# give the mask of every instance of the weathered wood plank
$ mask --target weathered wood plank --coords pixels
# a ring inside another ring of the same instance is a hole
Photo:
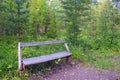
[[[49,41],[37,42],[31,42],[23,43],[19,44],[22,46],[20,47],[31,46],[36,46],[41,45],[54,44],[65,43],[67,41],[63,40],[57,40],[55,41]]]
[[[67,44],[68,43],[64,43],[65,46],[67,51],[70,52],[69,48]]]
[[[65,57],[66,57],[68,61],[68,58],[73,54],[71,54],[68,46],[65,40],[57,40],[55,41],[48,41],[38,42],[34,42],[20,43],[19,41],[18,46],[18,60],[19,66],[18,64],[19,70],[23,70],[24,66],[28,66],[29,65],[41,63],[53,60]],[[36,46],[40,45],[55,44],[59,44],[60,43],[64,43],[65,47],[66,47],[67,51],[55,53],[53,54],[47,55],[36,57],[29,58],[23,59],[22,56],[22,47],[29,46]]]
[[[18,46],[18,63],[19,65],[18,66],[19,70],[22,70],[22,55],[21,51],[22,53],[20,43],[19,41]]]
[[[71,56],[71,53],[66,51],[62,52],[60,52],[48,55],[43,56],[35,57],[24,59],[23,60],[23,64],[26,66],[34,64],[42,63],[45,62],[57,59],[69,56]]]

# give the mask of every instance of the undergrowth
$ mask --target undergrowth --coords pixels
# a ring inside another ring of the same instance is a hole
[[[103,48],[96,50],[92,49],[85,51],[80,47],[74,48],[76,47],[71,47],[71,48],[73,55],[74,58],[83,62],[84,63],[90,63],[94,65],[95,66],[100,70],[104,69],[114,71],[118,73],[120,76],[120,64],[119,60],[116,59],[120,59],[120,48],[105,48],[107,49]]]
[[[28,68],[27,72],[25,74],[21,74],[18,69],[18,38],[13,36],[9,37],[10,36],[4,36],[6,37],[1,37],[0,40],[0,80],[29,80],[30,74],[33,73],[33,74],[41,76],[49,71],[50,68],[49,67],[54,64],[58,64],[59,62],[59,60],[49,62],[41,64],[30,66]],[[62,51],[66,51],[65,50],[64,44],[57,44],[53,45],[45,45],[41,46],[27,47],[23,47],[22,50],[22,54],[23,58],[25,58],[37,56],[45,55],[54,53]],[[27,40],[23,38],[22,42],[25,42],[44,41],[48,40],[45,36],[42,40],[41,38],[35,40],[33,37],[34,40],[30,40],[32,39],[28,38],[28,40]],[[52,39],[48,39],[50,40]]]
[[[50,66],[54,65],[52,64],[57,64],[59,63],[59,59],[58,61],[54,61],[43,64],[33,65],[34,66],[29,66],[26,73],[24,74],[20,74],[20,72],[18,70],[18,52],[17,54],[18,48],[17,50],[18,44],[18,38],[16,37],[11,37],[5,36],[0,38],[0,80],[29,80],[30,74],[34,74],[39,76],[43,76],[45,74],[50,71]],[[71,45],[68,46],[70,46],[70,50],[73,56],[73,59],[76,59],[82,61],[84,63],[90,63],[94,65],[100,69],[105,69],[117,71],[120,75],[120,62],[118,60],[114,60],[114,58],[120,58],[120,49],[119,47],[107,48],[91,49],[93,48],[87,49],[83,49],[83,47],[79,46],[75,47]],[[60,44],[61,45],[49,45],[33,47],[27,47],[23,48],[23,56],[24,58],[29,57],[37,56],[41,55],[45,55],[57,52],[58,51],[64,51],[65,49],[65,47],[64,46]],[[28,40],[22,40],[22,42],[30,42],[30,40],[33,41],[43,41],[48,40],[45,36],[42,40],[42,38],[34,40],[31,40],[29,37]]]

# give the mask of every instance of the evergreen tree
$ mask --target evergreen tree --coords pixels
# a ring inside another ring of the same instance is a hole
[[[30,5],[30,23],[32,26],[34,31],[36,31],[36,34],[39,35],[44,33],[44,29],[46,25],[47,17],[47,9],[46,0],[31,0]],[[33,33],[34,33],[34,32],[33,31]]]
[[[81,21],[81,16],[83,16],[86,14],[83,15],[84,11],[88,9],[88,4],[87,4],[89,0],[63,0],[61,1],[63,5],[62,7],[63,7],[65,11],[66,19],[65,17],[66,24],[69,28],[68,29],[68,35],[69,33],[68,37],[72,44],[73,43],[75,45],[79,45],[78,39],[78,35],[80,32],[80,27],[81,29],[80,25],[81,23],[80,19]]]
[[[29,11],[27,7],[27,0],[7,0],[6,2],[7,8],[6,9],[8,14],[6,18],[6,22],[8,23],[7,27],[8,26],[7,30],[8,34],[18,34],[18,35],[20,39],[21,35],[26,31],[24,31],[27,27],[28,18],[29,14]]]
[[[103,2],[99,2],[97,5],[93,5],[92,10],[91,12],[93,12],[91,13],[95,15],[92,15],[92,20],[91,18],[92,25],[91,23],[92,28],[91,33],[95,36],[91,37],[94,38],[95,41],[93,42],[97,42],[94,44],[98,44],[98,47],[102,46],[107,47],[117,43],[115,40],[116,38],[116,41],[118,37],[117,37],[118,35],[116,34],[119,34],[119,30],[117,30],[119,26],[120,22],[119,24],[119,18],[120,20],[119,14],[117,10],[118,9],[114,7],[112,3],[108,0],[107,2],[107,0]]]
[[[47,32],[46,33],[48,37],[53,38],[57,37],[57,24],[55,16],[55,12],[50,8],[49,7],[48,17],[47,24],[48,28],[47,26]]]
[[[3,35],[5,31],[4,32],[5,26],[5,13],[6,15],[5,10],[5,4],[4,6],[5,2],[4,0],[0,0],[0,35]]]
[[[56,23],[55,14],[53,10],[54,9],[52,9],[50,4],[49,3],[48,5],[46,0],[38,0],[34,1],[36,0],[31,0],[30,5],[30,24],[32,25],[31,29],[32,27],[31,31],[37,31],[36,32],[37,36],[42,35],[47,35],[47,37],[54,38],[55,38],[57,34],[56,33]],[[35,32],[32,33],[34,34]]]

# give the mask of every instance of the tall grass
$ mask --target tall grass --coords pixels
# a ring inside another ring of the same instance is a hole
[[[18,48],[17,50],[18,44],[18,38],[13,36],[9,37],[10,36],[3,36],[5,37],[0,37],[0,80],[24,80],[29,79],[30,74],[33,73],[35,73],[39,70],[37,69],[41,70],[37,73],[37,75],[41,75],[42,70],[49,71],[49,67],[53,64],[55,64],[55,62],[51,62],[43,64],[37,65],[35,65],[28,67],[28,72],[23,75],[20,74],[18,70],[18,52],[17,54]],[[120,56],[120,49],[119,47],[103,48],[95,49],[97,48],[88,48],[80,46],[74,47],[76,46],[69,45],[71,53],[72,53],[73,57],[73,59],[76,59],[82,61],[84,63],[90,63],[97,67],[101,69],[106,69],[118,71],[119,74],[120,72],[120,65],[119,61],[115,60],[110,60],[114,58],[119,58]],[[57,45],[48,45],[32,47],[24,47],[22,50],[23,56],[24,58],[29,57],[44,55],[50,54],[53,53],[60,51],[64,51],[65,50],[65,46],[64,48],[63,44],[59,44]],[[49,40],[45,37],[34,40],[36,39],[32,38],[28,38],[28,40],[23,38],[22,42],[38,41]]]
[[[38,68],[36,67],[37,69],[33,68],[33,67],[34,66],[30,66],[28,70],[29,73],[24,74],[26,75],[21,75],[18,70],[18,52],[17,54],[18,50],[18,38],[13,36],[9,37],[10,36],[3,36],[5,37],[1,37],[0,40],[0,79],[3,80],[22,80],[28,78],[26,77],[30,77],[29,76],[30,71],[34,71],[31,69],[35,69],[33,70],[37,71]],[[65,51],[65,48],[63,44],[56,44],[54,45],[45,45],[41,46],[29,47],[23,47],[22,50],[22,54],[23,58],[25,58],[44,55],[50,54],[61,51]],[[48,65],[49,64],[49,66],[56,63],[52,62],[51,62],[49,63],[39,65],[36,65],[40,68],[39,69],[44,69],[42,68],[46,69]],[[27,40],[23,38],[22,42],[30,42],[30,40],[32,41],[40,41],[39,39],[35,40],[36,39],[32,40],[29,38],[28,38],[29,40]],[[46,40],[46,38],[42,39],[40,40]],[[46,68],[45,67],[46,65]]]

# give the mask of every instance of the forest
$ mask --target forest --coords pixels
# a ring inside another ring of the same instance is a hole
[[[110,61],[110,59],[116,58],[120,58],[120,14],[114,2],[115,1],[119,2],[119,0],[100,0],[98,3],[97,0],[0,0],[0,79],[3,80],[29,80],[30,74],[32,74],[32,70],[34,72],[38,70],[38,68],[43,69],[47,72],[49,71],[49,66],[55,64],[59,64],[60,60],[44,64],[41,64],[37,66],[33,66],[29,67],[27,73],[26,71],[25,75],[19,74],[18,67],[18,42],[36,42],[41,41],[62,40],[66,40],[69,46],[74,60],[78,60],[83,62],[84,63],[89,63],[101,69],[115,70],[119,75],[120,73],[120,62],[118,61]],[[23,56],[25,57],[29,57],[49,54],[58,51],[64,50],[64,47],[61,45],[49,45],[51,46],[47,46],[27,47],[23,49]],[[41,73],[37,73],[35,74],[40,76],[43,74]],[[117,68],[116,69],[113,67],[117,66]]]

